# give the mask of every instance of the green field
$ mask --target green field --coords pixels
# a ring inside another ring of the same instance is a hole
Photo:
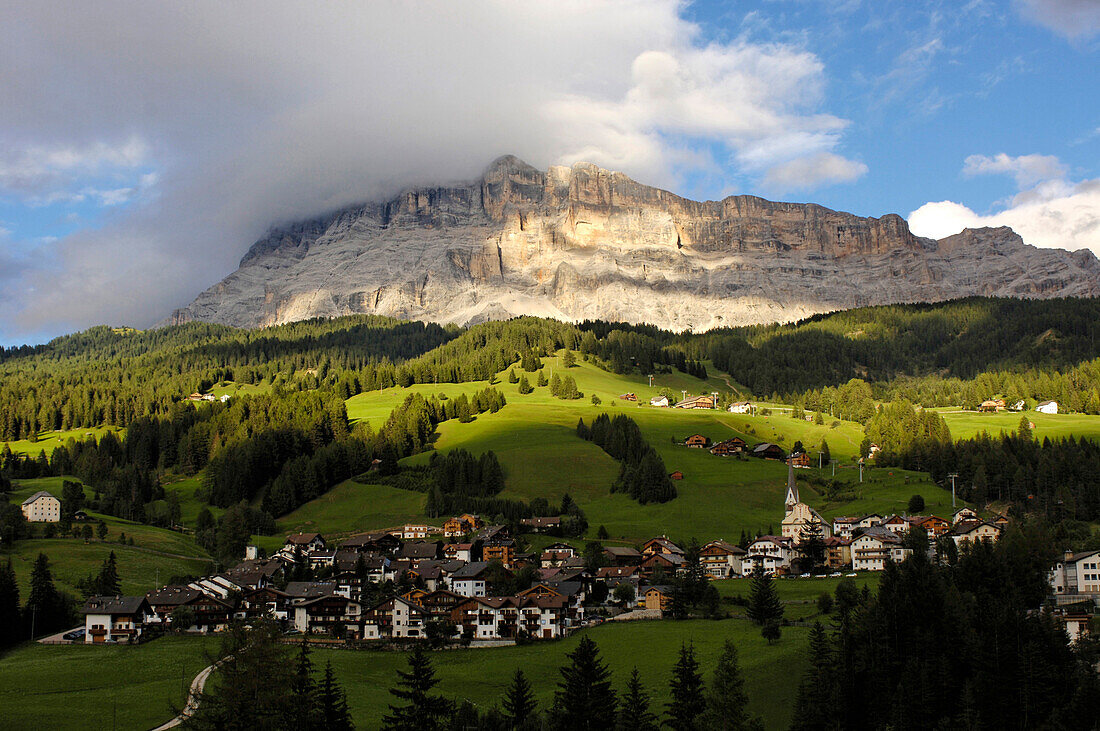
[[[0,657],[0,729],[130,729],[144,731],[174,717],[173,706],[182,707],[185,689],[197,673],[208,664],[205,651],[216,647],[213,640],[197,637],[179,638],[165,637],[137,647],[25,644]]]
[[[39,433],[37,441],[22,440],[0,443],[7,444],[13,453],[35,456],[44,451],[47,455],[51,454],[55,448],[64,444],[70,439],[81,440],[93,435],[98,440],[109,431],[115,433],[120,439],[124,436],[125,429],[115,426],[101,426],[61,431],[49,431]]]
[[[952,409],[937,409],[949,426],[953,440],[969,438],[985,431],[994,437],[1003,432],[1016,432],[1023,415],[1036,425],[1032,435],[1038,439],[1048,438],[1052,439],[1072,436],[1100,439],[1100,416],[1080,414],[1046,414],[1033,411],[1021,412],[982,413]]]

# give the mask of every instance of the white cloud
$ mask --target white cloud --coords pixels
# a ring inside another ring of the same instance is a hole
[[[73,182],[83,177],[102,175],[114,171],[132,169],[145,163],[149,152],[147,144],[139,138],[132,137],[116,144],[99,141],[80,146],[72,145],[57,145],[53,146],[31,145],[20,148],[10,144],[0,150],[0,193],[8,193],[32,202],[41,203],[70,198],[72,194],[65,191]]]
[[[1067,171],[1066,166],[1062,164],[1056,156],[1032,154],[1013,157],[1002,152],[994,156],[976,155],[967,156],[964,163],[963,174],[969,176],[988,174],[1007,174],[1013,176],[1019,188],[1023,189],[1044,181],[1064,178]]]
[[[799,158],[775,167],[770,170],[765,180],[765,185],[775,188],[790,189],[812,189],[825,183],[838,182],[852,182],[867,173],[868,167],[863,163],[846,159],[831,153],[819,153],[811,157]]]
[[[1100,3],[1095,0],[1017,0],[1017,5],[1025,17],[1071,40],[1086,40],[1100,32]]]
[[[1058,180],[1045,182],[1014,197],[1005,209],[986,215],[979,214],[963,204],[951,201],[929,202],[909,214],[908,220],[911,229],[915,234],[937,239],[957,233],[964,228],[1007,226],[1012,228],[1028,243],[1036,246],[1063,248],[1070,250],[1088,248],[1100,256],[1100,178],[1073,184]]]
[[[269,225],[392,192],[404,185],[474,178],[495,156],[511,152],[537,166],[586,159],[671,188],[693,170],[759,177],[801,158],[826,159],[843,180],[860,167],[836,154],[847,121],[821,112],[825,72],[819,59],[796,46],[738,40],[705,44],[698,27],[683,18],[681,0],[594,0],[373,3],[201,2],[182,4],[113,0],[94,3],[6,3],[0,31],[0,130],[11,149],[29,151],[3,163],[35,174],[10,177],[8,185],[40,196],[61,190],[111,204],[140,186],[127,179],[59,187],[48,179],[95,166],[136,169],[155,156],[158,196],[141,196],[97,231],[81,231],[52,245],[59,258],[0,293],[0,320],[27,330],[66,329],[104,321],[148,325],[230,271],[250,242]]]

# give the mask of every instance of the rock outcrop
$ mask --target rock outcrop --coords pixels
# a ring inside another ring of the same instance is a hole
[[[509,155],[494,162],[480,180],[466,184],[409,190],[391,200],[361,204],[314,220],[276,228],[252,246],[236,271],[169,318],[172,323],[200,320],[252,327],[316,317],[364,313],[464,324],[528,314],[574,320],[590,318],[651,324],[677,330],[793,320],[821,312],[874,304],[942,300],[971,295],[1035,297],[1100,295],[1100,263],[1092,253],[1032,248],[1009,228],[968,230],[938,241],[914,236],[900,215],[865,218],[811,204],[776,203],[753,196],[733,196],[720,201],[695,202],[586,163],[540,171]]]

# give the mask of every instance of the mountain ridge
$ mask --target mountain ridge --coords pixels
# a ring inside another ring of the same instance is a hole
[[[751,195],[730,196],[719,201],[694,201],[585,162],[539,170],[511,155],[495,160],[478,181],[412,188],[386,200],[364,202],[321,216],[273,228],[243,255],[239,268],[160,324],[199,320],[254,327],[315,317],[365,313],[460,324],[531,314],[566,320],[599,319],[652,324],[675,331],[797,319],[818,313],[872,304],[940,301],[970,295],[1033,297],[1100,295],[1100,261],[1087,250],[1072,252],[1028,246],[1011,228],[969,229],[938,241],[913,235],[901,216],[862,217],[813,204],[773,202]]]

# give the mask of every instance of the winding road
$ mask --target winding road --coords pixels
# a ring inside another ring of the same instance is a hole
[[[230,658],[223,658],[200,671],[191,682],[188,698],[182,711],[177,716],[161,725],[156,727],[151,731],[161,731],[177,727],[193,715],[196,710],[207,679],[217,666]]]

